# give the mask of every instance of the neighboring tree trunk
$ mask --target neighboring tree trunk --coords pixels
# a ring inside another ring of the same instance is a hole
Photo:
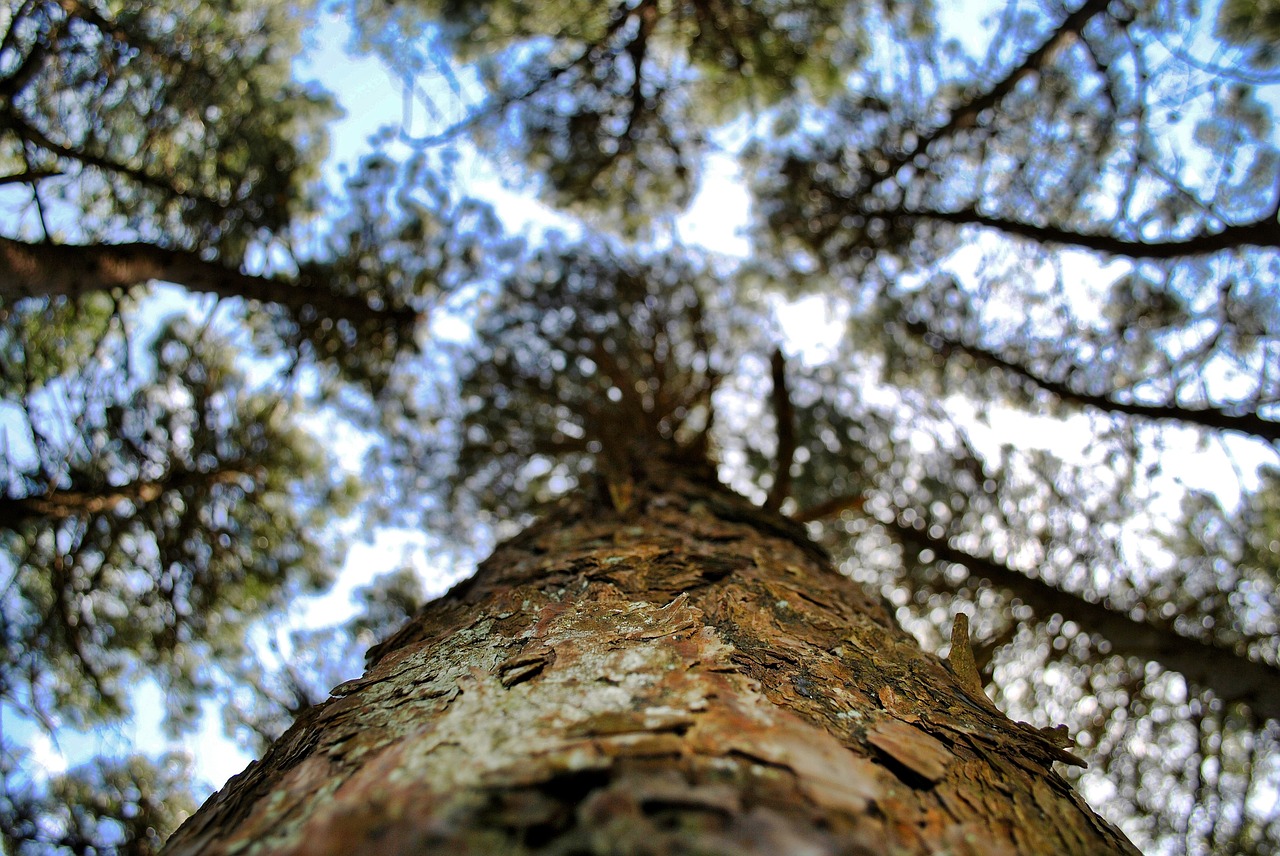
[[[371,650],[368,673],[333,690],[334,698],[305,713],[262,759],[234,778],[170,839],[169,854],[297,853],[598,854],[1090,854],[1138,852],[1119,832],[1095,815],[1052,768],[1054,761],[1073,761],[1060,733],[1009,721],[982,694],[962,630],[950,669],[899,628],[876,599],[838,572],[796,523],[753,506],[692,469],[650,465],[647,477],[609,482],[596,496],[582,493],[497,550],[472,579],[431,604],[395,636]]]

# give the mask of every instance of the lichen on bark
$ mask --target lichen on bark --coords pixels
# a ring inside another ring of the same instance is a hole
[[[169,854],[450,852],[454,853],[669,854],[1135,853],[1120,833],[1091,812],[1052,766],[1071,759],[1057,734],[1014,722],[973,698],[955,675],[898,627],[876,599],[838,572],[798,526],[709,482],[669,471],[633,488],[622,510],[604,489],[565,500],[542,521],[496,550],[473,578],[427,606],[406,627],[372,651],[368,673],[335,689],[332,699],[305,714],[262,760],[228,783],[168,844]]]

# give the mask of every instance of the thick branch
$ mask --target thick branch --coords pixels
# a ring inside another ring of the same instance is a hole
[[[372,320],[394,325],[412,321],[416,314],[407,308],[375,309],[363,297],[335,294],[322,288],[278,279],[245,274],[200,257],[194,252],[163,248],[143,243],[111,245],[61,245],[31,244],[0,237],[0,301],[8,304],[25,297],[79,296],[86,293],[131,287],[155,279],[180,285],[191,291],[282,305],[296,315],[309,306],[318,316],[359,322]]]
[[[1102,395],[1093,395],[1075,390],[1066,383],[1045,377],[1025,366],[1011,361],[994,352],[978,346],[947,338],[931,330],[923,322],[906,322],[905,327],[911,332],[926,339],[929,344],[944,351],[958,351],[1007,371],[1064,401],[1098,409],[1110,413],[1119,413],[1146,419],[1178,422],[1218,430],[1230,430],[1257,437],[1271,443],[1280,442],[1280,423],[1264,419],[1254,413],[1233,414],[1219,408],[1188,408],[1175,405],[1154,405],[1117,401]]]
[[[38,519],[62,520],[73,517],[83,517],[110,512],[128,503],[141,505],[153,502],[166,492],[193,487],[207,490],[218,484],[227,484],[258,477],[253,473],[243,469],[227,468],[206,472],[176,471],[159,480],[143,480],[116,487],[108,487],[98,490],[61,490],[38,496],[0,499],[0,529],[16,530],[22,525]]]
[[[36,184],[45,179],[59,176],[65,174],[59,170],[29,170],[21,173],[0,176],[0,186],[22,183]]]
[[[1058,613],[1078,623],[1088,632],[1096,633],[1110,642],[1114,653],[1152,661],[1181,674],[1192,683],[1212,691],[1225,701],[1246,703],[1258,716],[1280,720],[1280,667],[1252,660],[1241,654],[1135,619],[1124,613],[1057,588],[1040,579],[1034,579],[989,558],[975,556],[954,547],[947,541],[895,521],[887,525],[903,540],[930,550],[942,561],[963,565],[972,573],[1008,591],[1043,617]]]
[[[791,483],[791,468],[796,450],[795,419],[794,407],[786,383],[786,360],[781,350],[776,348],[771,359],[772,389],[772,401],[777,429],[777,447],[775,461],[775,480],[763,507],[768,510],[777,511],[789,494]]]
[[[866,495],[858,494],[857,495],[839,496],[831,498],[814,506],[799,511],[791,517],[798,523],[807,523],[835,517],[846,511],[861,511],[867,499]]]
[[[986,215],[970,208],[952,212],[903,210],[883,215],[892,218],[915,218],[964,225],[978,225],[1039,242],[1092,250],[1109,255],[1140,259],[1162,260],[1209,254],[1249,246],[1272,248],[1280,247],[1280,223],[1272,216],[1248,223],[1228,226],[1217,232],[1206,233],[1182,239],[1148,242],[1131,240],[1104,234],[1085,233],[1054,226],[1042,226],[1008,218]]]

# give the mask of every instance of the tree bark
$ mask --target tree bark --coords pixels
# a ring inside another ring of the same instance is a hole
[[[397,634],[372,650],[367,674],[334,689],[330,700],[303,714],[262,759],[234,778],[176,833],[166,847],[171,855],[240,853],[766,854],[1068,854],[1137,853],[1123,835],[1091,812],[1052,767],[1055,761],[1073,761],[1059,732],[1008,721],[980,692],[900,630],[877,600],[838,572],[798,525],[685,470],[650,475],[644,479],[567,499],[538,524],[498,548],[473,578],[427,606]]]

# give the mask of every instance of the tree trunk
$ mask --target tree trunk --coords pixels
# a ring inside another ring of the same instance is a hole
[[[427,606],[397,634],[371,651],[367,674],[334,689],[332,699],[305,713],[262,759],[234,778],[170,839],[168,854],[296,853],[605,854],[1066,854],[1137,853],[1121,833],[1092,813],[1051,766],[1072,759],[1058,732],[1012,722],[998,712],[964,670],[967,640],[947,664],[922,650],[868,593],[839,573],[797,525],[688,472],[669,472],[642,485],[628,480],[565,501],[544,520],[498,548],[473,578]]]

